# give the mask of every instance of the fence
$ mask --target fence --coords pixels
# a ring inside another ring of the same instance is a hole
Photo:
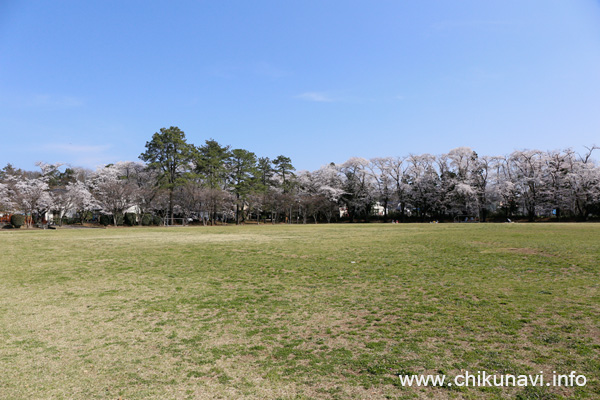
[[[3,214],[1,215],[0,216],[0,226],[8,225],[11,224],[11,218],[13,214]],[[33,225],[33,218],[30,216],[24,216],[24,225]],[[41,222],[46,223],[45,219]]]
[[[164,226],[184,226],[188,225],[188,219],[186,218],[168,218],[164,220]]]

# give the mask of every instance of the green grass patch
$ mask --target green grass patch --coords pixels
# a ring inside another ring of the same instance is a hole
[[[502,399],[508,397],[526,399],[599,398],[600,389],[600,224],[372,224],[350,225],[147,228],[0,232],[0,339],[0,393],[2,398],[127,399],[166,398],[342,399],[431,398]],[[396,374],[444,373],[452,377],[466,370],[516,374],[567,373],[573,370],[589,378],[586,387],[502,388],[402,388]]]

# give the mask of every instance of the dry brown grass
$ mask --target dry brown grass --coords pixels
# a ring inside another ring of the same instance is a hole
[[[11,399],[31,398],[82,399],[208,398],[289,399],[483,398],[496,399],[529,395],[520,388],[493,390],[400,387],[396,374],[406,372],[455,374],[466,369],[520,373],[575,370],[589,375],[590,384],[583,389],[549,388],[541,394],[547,398],[576,395],[582,398],[596,398],[600,351],[600,288],[597,282],[600,255],[596,241],[600,225],[445,225],[274,226],[162,229],[127,229],[2,232],[0,241],[3,251],[11,256],[0,259],[0,361],[0,397]]]

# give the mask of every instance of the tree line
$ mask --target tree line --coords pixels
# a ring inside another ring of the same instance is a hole
[[[25,171],[8,164],[0,172],[0,213],[18,213],[30,216],[27,221],[31,224],[39,222],[49,213],[60,222],[67,214],[83,223],[101,214],[116,226],[128,210],[135,215],[134,222],[140,224],[158,219],[165,224],[173,224],[177,221],[198,221],[205,225],[230,222],[238,224],[248,221],[300,223],[345,220],[353,222],[375,219],[386,221],[476,220],[480,221],[525,218],[531,221],[541,218],[560,220],[583,220],[600,216],[600,169],[592,159],[596,146],[587,148],[585,153],[579,154],[570,149],[552,151],[520,150],[504,156],[480,156],[470,148],[460,147],[441,155],[426,154],[367,159],[353,157],[341,164],[327,164],[314,171],[296,171],[290,158],[282,155],[271,159],[243,149],[232,149],[210,138],[200,147],[187,142],[184,132],[177,127],[161,128],[147,143],[139,161],[127,161],[106,165],[94,171],[77,167],[62,168],[61,164],[36,163],[40,171]]]

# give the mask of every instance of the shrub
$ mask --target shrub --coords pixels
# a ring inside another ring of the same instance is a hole
[[[156,216],[153,216],[153,222],[152,220],[153,225],[159,226],[162,225],[162,218],[158,216],[154,215]]]
[[[72,225],[77,223],[78,221],[77,219],[70,217],[63,217],[62,220],[62,224]]]
[[[136,225],[137,219],[135,214],[133,213],[125,213],[124,218],[124,224],[128,226],[132,226]]]
[[[19,228],[25,224],[25,215],[15,214],[13,216],[12,214],[10,221],[12,226],[16,228]]]
[[[112,219],[110,216],[103,214],[101,214],[99,219],[99,223],[104,226],[107,226],[112,223]]]
[[[80,212],[78,216],[79,220],[81,223],[86,222],[93,220],[93,213],[90,211],[82,211],[84,212]]]
[[[123,214],[117,214],[116,217],[116,222],[117,226],[123,226],[124,222],[124,218]]]
[[[141,220],[142,225],[144,226],[148,226],[152,224],[153,222],[153,216],[150,214],[143,214]]]

